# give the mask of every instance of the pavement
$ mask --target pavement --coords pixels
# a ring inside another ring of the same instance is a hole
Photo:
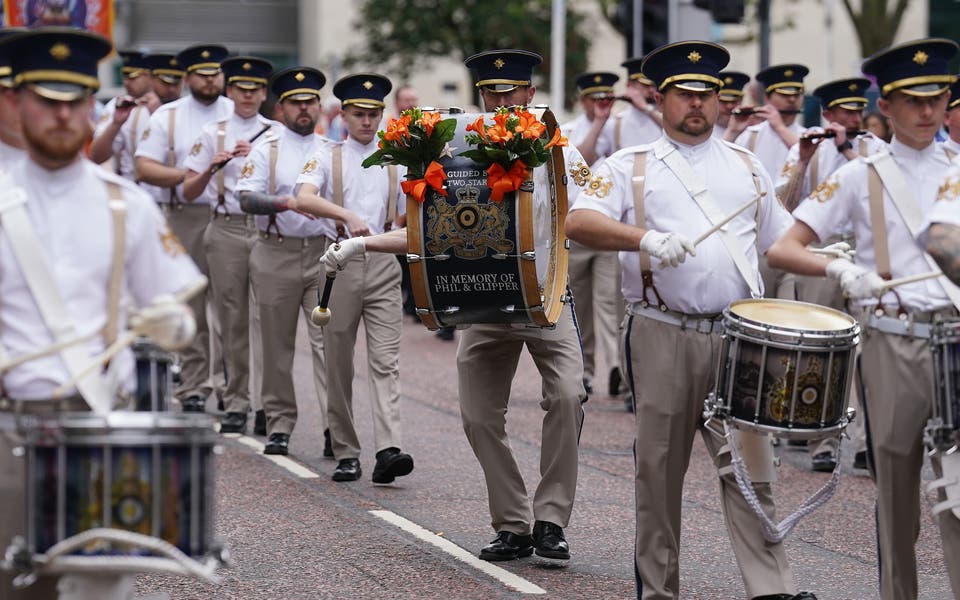
[[[493,537],[481,470],[463,435],[458,411],[455,354],[457,342],[443,341],[412,320],[406,319],[400,357],[404,449],[416,459],[414,472],[390,485],[373,485],[372,430],[362,333],[355,356],[354,409],[362,444],[362,480],[339,484],[329,479],[336,462],[322,457],[322,420],[312,388],[304,322],[300,327],[294,371],[300,417],[291,440],[291,460],[304,471],[298,475],[267,459],[254,448],[263,438],[226,436],[216,467],[216,535],[229,546],[233,564],[219,572],[223,581],[213,586],[187,579],[153,575],[138,577],[137,593],[181,599],[340,599],[507,599],[539,595],[560,599],[614,599],[635,597],[632,557],[634,540],[632,454],[635,416],[627,412],[621,399],[595,394],[588,400],[581,442],[577,500],[567,535],[573,557],[565,564],[534,557],[503,563],[486,563],[473,558]],[[798,588],[814,591],[821,600],[861,600],[876,598],[877,561],[873,525],[874,486],[864,471],[852,470],[853,451],[844,443],[843,474],[837,495],[824,507],[801,522],[785,542]],[[685,480],[680,562],[682,599],[745,599],[745,592],[721,516],[715,471],[699,438]],[[515,376],[508,421],[511,444],[531,491],[537,483],[540,442],[540,378],[526,352]],[[829,475],[810,471],[806,449],[780,445],[781,464],[774,493],[781,519],[826,482]],[[916,547],[922,599],[952,599],[936,530],[927,507],[921,518],[921,533]],[[594,382],[596,392],[606,389],[605,376]]]

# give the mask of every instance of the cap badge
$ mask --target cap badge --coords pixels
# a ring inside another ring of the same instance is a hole
[[[245,71],[249,71],[253,68],[252,67],[251,63],[247,62],[244,62],[246,63],[243,63],[242,68]]]
[[[732,85],[734,82],[733,78],[728,76],[724,80],[725,85]]]
[[[913,57],[913,62],[919,65],[925,65],[928,60],[928,55],[924,52],[922,50],[918,50]]]
[[[201,53],[201,57],[205,59],[208,59],[210,56],[210,52],[207,50],[203,50]]]
[[[793,77],[794,73],[795,72],[791,69],[788,69],[784,71],[784,76],[790,78],[788,77]]]
[[[363,82],[362,87],[367,90],[369,90],[373,87],[373,83],[371,81],[367,80]]]
[[[855,92],[856,91],[858,86],[857,85],[856,83],[851,83],[848,87],[848,88],[851,92]]]
[[[305,79],[305,75],[301,72],[297,72],[294,76],[294,79],[299,82],[301,82]]]
[[[493,64],[497,70],[502,69],[505,64],[505,61],[500,58],[497,58],[493,63]]]
[[[68,46],[64,43],[58,42],[51,47],[49,51],[50,55],[57,61],[63,61],[70,57],[71,51]]]
[[[601,83],[603,79],[602,76],[598,75],[596,75],[593,79],[594,83],[600,84]]]
[[[692,63],[696,64],[697,63],[701,60],[701,56],[699,52],[695,51],[691,51],[687,56],[688,60]]]

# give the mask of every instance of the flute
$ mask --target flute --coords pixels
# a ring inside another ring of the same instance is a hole
[[[833,138],[838,134],[833,130],[821,132],[805,134],[800,137],[801,140],[811,140]],[[866,134],[867,130],[849,129],[846,132],[847,137],[855,137]]]
[[[216,164],[211,168],[211,175],[215,174],[225,166],[233,157],[226,160]],[[266,125],[265,127],[247,141],[251,144],[263,134],[270,129],[271,129],[272,125]]]
[[[730,114],[737,116],[749,116],[758,112],[758,107],[739,107],[732,110]],[[800,114],[804,111],[797,109],[778,110],[781,115],[796,115]]]

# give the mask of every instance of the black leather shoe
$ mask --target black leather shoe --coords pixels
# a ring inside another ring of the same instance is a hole
[[[266,421],[265,412],[263,409],[255,411],[255,415],[253,431],[254,435],[266,436],[267,431],[266,426]]]
[[[329,428],[325,429],[323,433],[324,439],[323,458],[334,458],[334,453],[333,453]]]
[[[480,550],[479,557],[481,560],[492,561],[500,561],[513,560],[522,557],[530,556],[533,552],[533,538],[529,535],[523,535],[517,534],[507,531],[500,531],[491,543]]]
[[[831,452],[824,452],[816,454],[812,458],[812,470],[819,472],[832,472],[837,465],[836,456]]]
[[[608,394],[611,396],[615,396],[621,392],[622,375],[619,367],[615,367],[611,368],[609,375]]]
[[[289,439],[289,434],[277,433],[272,433],[269,437],[268,442],[265,446],[264,450],[264,454],[273,455],[288,455]]]
[[[554,559],[569,560],[570,556],[568,544],[564,536],[563,529],[559,526],[553,523],[544,521],[536,521],[533,528],[533,537],[535,552],[538,556]]]
[[[396,477],[408,475],[414,469],[414,463],[412,457],[408,454],[401,452],[400,449],[391,447],[380,451],[376,455],[376,464],[372,476],[372,482],[380,484],[392,483]]]
[[[817,600],[817,597],[811,592],[803,591],[794,595],[784,593],[782,594],[777,594],[765,595],[752,598],[752,600]]]
[[[245,432],[247,417],[246,413],[228,412],[220,419],[220,433],[239,433],[241,434]]]
[[[199,395],[191,395],[181,400],[182,410],[184,412],[205,412],[206,398]]]
[[[593,392],[592,381],[588,378],[584,377],[582,381],[583,381],[583,384],[585,391],[588,395],[593,394]]]
[[[439,338],[446,341],[453,341],[455,337],[455,327],[450,326],[448,327],[442,327],[438,329],[435,335]]]
[[[858,469],[864,469],[864,470],[868,468],[867,459],[867,455],[866,451],[860,451],[855,453],[853,464],[853,468]]]
[[[355,481],[361,477],[362,473],[359,459],[355,458],[340,459],[332,475],[332,480],[340,482]]]

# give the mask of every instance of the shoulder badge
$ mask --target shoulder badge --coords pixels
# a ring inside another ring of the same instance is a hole
[[[239,177],[241,179],[246,179],[252,176],[255,169],[255,164],[251,161],[249,161],[244,164]]]
[[[569,168],[569,173],[578,187],[583,187],[586,185],[592,174],[590,168],[583,161],[578,161]]]
[[[176,257],[185,253],[185,249],[180,241],[170,228],[168,224],[164,223],[163,227],[160,232],[160,238],[165,252],[172,257]]]
[[[141,141],[143,141],[147,140],[150,135],[151,130],[149,129],[151,128],[146,128],[148,129],[145,129],[141,137]]]
[[[951,176],[938,188],[937,201],[955,201],[960,199],[960,178]]]
[[[597,175],[590,178],[584,189],[583,193],[589,196],[595,196],[599,199],[607,196],[613,184],[613,182],[604,178],[602,175]]]
[[[780,175],[782,177],[788,177],[792,175],[794,169],[798,164],[792,161],[787,161],[783,166]]]
[[[317,165],[317,160],[310,158],[304,165],[302,169],[301,174],[306,174],[312,172],[316,169]]]
[[[202,142],[198,140],[197,140],[192,147],[189,153],[190,156],[195,156],[199,154],[202,148]]]
[[[839,183],[835,178],[831,177],[820,184],[809,196],[822,204],[830,200],[839,187]]]

